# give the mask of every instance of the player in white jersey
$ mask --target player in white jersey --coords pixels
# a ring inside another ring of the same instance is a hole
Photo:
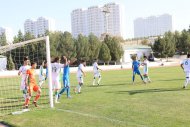
[[[186,77],[186,78],[183,88],[185,89],[187,86],[189,82],[190,70],[190,54],[187,54],[187,59],[184,59],[181,64],[181,68],[184,70]]]
[[[44,74],[44,68],[45,62],[44,60],[40,66],[39,71],[39,85],[41,89],[43,83],[44,83],[46,76],[45,72]]]
[[[148,81],[150,84],[151,81],[148,75],[148,69],[149,61],[148,61],[146,56],[144,56],[144,59],[142,63],[142,66],[144,66],[143,71],[144,75],[143,73],[144,79],[144,80],[147,84]]]
[[[56,100],[58,100],[58,92],[61,88],[60,80],[60,76],[61,68],[64,68],[64,64],[61,64],[60,62],[60,58],[58,57],[57,56],[51,64],[52,70],[52,81],[53,89],[55,92],[55,103],[60,103]],[[63,58],[66,59],[65,55]]]
[[[95,59],[93,65],[93,75],[94,73],[93,85],[95,85],[96,79],[97,78],[99,78],[97,84],[100,85],[101,77],[100,70],[101,70],[98,66],[98,61],[99,60]]]
[[[78,85],[75,89],[75,93],[81,93],[81,86],[82,86],[84,82],[83,81],[83,76],[85,76],[86,75],[84,71],[84,66],[86,66],[86,62],[83,60],[81,60],[80,63],[79,67],[78,65],[77,75],[77,79],[79,84]]]
[[[24,57],[24,63],[23,64],[19,69],[18,75],[22,75],[20,88],[23,94],[24,99],[26,100],[27,96],[27,90],[26,86],[25,81],[27,74],[26,75],[27,70],[31,68],[31,66],[29,66],[30,61],[29,61],[28,57]]]

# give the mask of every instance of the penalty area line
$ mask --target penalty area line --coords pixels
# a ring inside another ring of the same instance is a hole
[[[83,116],[88,117],[99,119],[102,119],[113,122],[120,124],[127,125],[131,126],[130,125],[141,127],[148,127],[144,125],[134,124],[136,123],[127,122],[115,119],[107,117],[94,115],[80,112],[69,110],[60,109],[56,109],[56,110],[65,112],[79,115]]]

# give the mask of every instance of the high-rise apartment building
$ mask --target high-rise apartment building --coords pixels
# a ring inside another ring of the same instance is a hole
[[[45,18],[43,17],[39,17],[36,21],[34,20],[29,19],[25,20],[24,26],[24,30],[26,34],[28,32],[30,33],[36,37],[41,36],[43,36],[44,35],[46,31],[54,31],[55,29],[55,21],[52,19]]]
[[[172,16],[168,14],[163,14],[165,15],[156,16],[152,16],[145,18],[138,18],[135,20],[134,21],[134,36],[135,38],[144,37],[156,36],[163,35],[165,32],[172,31]]]
[[[7,43],[10,44],[13,42],[13,32],[11,28],[5,27],[0,27],[0,36],[4,34],[6,38]]]
[[[119,4],[113,3],[109,3],[102,6],[94,6],[90,7],[87,9],[77,9],[72,11],[71,16],[72,33],[74,37],[77,37],[79,33],[87,36],[91,33],[92,33],[98,37],[102,37],[100,36],[105,33],[115,36],[118,36],[125,37],[125,17],[124,19],[125,14],[124,10],[124,6]],[[106,16],[104,12],[103,13],[104,9],[108,9],[107,16]]]

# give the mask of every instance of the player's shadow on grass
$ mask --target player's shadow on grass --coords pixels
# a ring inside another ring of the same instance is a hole
[[[124,94],[128,93],[130,95],[140,94],[145,93],[152,93],[163,92],[167,92],[180,91],[184,91],[184,89],[180,88],[171,88],[173,89],[169,88],[162,88],[158,89],[150,89],[138,90],[124,91],[118,91],[115,93],[120,94]],[[186,89],[186,90],[190,90],[190,89]]]
[[[184,81],[186,79],[161,79],[159,80],[155,80],[158,81]]]
[[[94,85],[89,85],[86,87],[102,87],[115,86],[119,86],[128,85],[130,83],[122,83],[120,84],[116,83],[112,83],[114,84],[109,84],[103,85],[105,84],[96,85],[92,86]]]
[[[4,121],[1,121],[0,123],[0,127],[17,127],[15,126],[10,124]]]

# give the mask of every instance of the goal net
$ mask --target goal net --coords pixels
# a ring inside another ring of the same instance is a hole
[[[33,62],[37,63],[37,66],[35,70],[35,76],[36,82],[39,86],[42,82],[39,81],[43,81],[43,84],[41,86],[41,94],[39,99],[37,102],[40,108],[51,106],[49,107],[53,107],[53,99],[51,82],[51,78],[46,78],[49,80],[45,80],[45,77],[52,77],[50,76],[51,70],[46,76],[46,71],[51,69],[48,65],[47,68],[44,66],[40,69],[41,64],[42,66],[42,62],[47,61],[47,65],[49,64],[50,66],[50,56],[49,37],[48,36],[44,37],[43,37],[14,44],[0,47],[0,116],[4,116],[4,115],[21,111],[23,111],[25,100],[25,95],[28,94],[27,90],[23,90],[21,86],[22,85],[23,77],[21,77],[25,74],[20,73],[20,75],[17,73],[21,72],[18,70],[23,66],[25,57],[28,57],[29,60],[27,61],[30,67],[30,63]],[[34,105],[32,103],[37,93],[33,92],[30,101],[29,105],[29,109],[35,109]],[[42,74],[44,78],[40,78],[39,74]]]

